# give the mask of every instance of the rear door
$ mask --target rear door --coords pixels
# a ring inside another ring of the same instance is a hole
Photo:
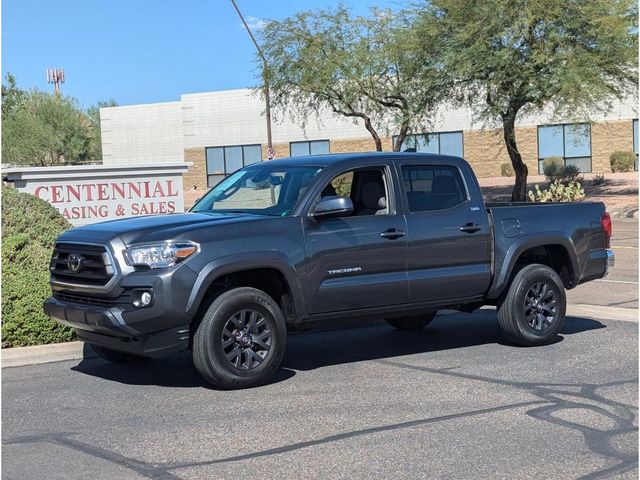
[[[487,215],[477,185],[467,186],[460,166],[443,161],[442,165],[426,159],[425,164],[400,162],[398,166],[407,225],[409,296],[411,302],[432,302],[468,298],[483,295],[489,286],[491,273],[491,238]],[[467,166],[466,175],[474,175]]]
[[[389,162],[382,162],[376,166],[338,172],[321,190],[324,194],[350,196],[355,206],[354,214],[335,218],[305,219],[305,238],[308,263],[307,285],[310,313],[315,314],[401,304],[408,302],[408,282],[406,274],[406,256],[405,217],[398,212],[396,196],[399,186],[394,180]]]

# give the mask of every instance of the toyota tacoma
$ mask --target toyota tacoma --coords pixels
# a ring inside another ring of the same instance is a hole
[[[213,386],[229,389],[251,387],[266,383],[278,369],[284,354],[288,331],[350,316],[386,321],[395,328],[409,330],[425,328],[442,308],[471,311],[485,305],[496,305],[499,326],[511,342],[527,347],[552,343],[562,327],[566,308],[565,290],[605,276],[615,261],[610,247],[611,221],[602,203],[485,203],[476,177],[466,161],[457,157],[416,153],[318,155],[259,162],[235,172],[203,196],[187,213],[140,217],[110,221],[72,229],[59,236],[50,263],[52,295],[43,306],[49,317],[76,330],[78,338],[91,344],[98,354],[114,362],[132,362],[191,349],[195,369]]]

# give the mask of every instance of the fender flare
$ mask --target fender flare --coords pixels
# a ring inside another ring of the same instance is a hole
[[[503,261],[495,275],[493,285],[487,293],[487,298],[494,299],[500,296],[508,284],[517,261],[526,250],[537,247],[543,247],[557,245],[563,247],[567,253],[571,270],[571,283],[573,286],[577,285],[580,275],[579,263],[575,247],[571,239],[562,232],[554,231],[556,232],[540,232],[522,237],[513,242],[508,248]]]
[[[188,314],[195,316],[203,300],[205,293],[215,280],[225,275],[242,271],[263,268],[272,268],[280,272],[284,277],[290,289],[298,318],[304,316],[306,306],[303,294],[303,288],[294,269],[285,255],[281,253],[272,251],[256,252],[221,257],[211,261],[202,268],[198,274],[190,293],[186,308]]]

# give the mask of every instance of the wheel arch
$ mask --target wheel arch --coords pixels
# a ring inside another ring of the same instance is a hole
[[[539,263],[549,266],[559,275],[568,290],[578,285],[579,275],[579,263],[575,248],[570,238],[560,235],[550,235],[546,233],[542,233],[533,237],[529,236],[513,243],[509,246],[502,263],[496,270],[494,283],[487,295],[487,298],[494,299],[502,295],[519,269],[526,265],[533,263]]]
[[[219,258],[210,262],[200,271],[192,288],[187,304],[187,313],[196,318],[204,304],[208,304],[211,294],[215,296],[231,286],[252,286],[260,289],[271,295],[278,290],[289,295],[290,307],[282,311],[286,319],[294,321],[305,311],[305,306],[302,285],[293,267],[289,265],[285,256],[276,252],[256,252],[250,254]],[[280,304],[282,298],[273,298]]]

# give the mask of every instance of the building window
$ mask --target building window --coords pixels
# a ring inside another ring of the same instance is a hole
[[[633,130],[633,150],[636,156],[635,167],[636,172],[638,169],[639,148],[638,137],[638,119],[634,119],[632,122]]]
[[[543,175],[543,161],[548,158],[554,156],[563,158],[565,165],[574,165],[578,167],[581,172],[592,172],[591,144],[591,133],[589,124],[563,124],[561,125],[538,126],[538,147],[539,173]]]
[[[306,141],[290,142],[290,156],[316,155],[317,154],[326,154],[330,153],[330,140],[316,140],[314,141]]]
[[[455,132],[442,132],[423,134],[413,134],[406,137],[400,149],[401,151],[410,148],[415,148],[417,152],[422,152],[463,157],[464,152],[463,143],[463,131]],[[396,143],[397,135],[392,138],[394,144]]]
[[[207,182],[209,187],[213,187],[228,175],[245,166],[262,161],[261,145],[255,145],[226,146],[220,147],[209,147],[205,149],[207,174]]]

